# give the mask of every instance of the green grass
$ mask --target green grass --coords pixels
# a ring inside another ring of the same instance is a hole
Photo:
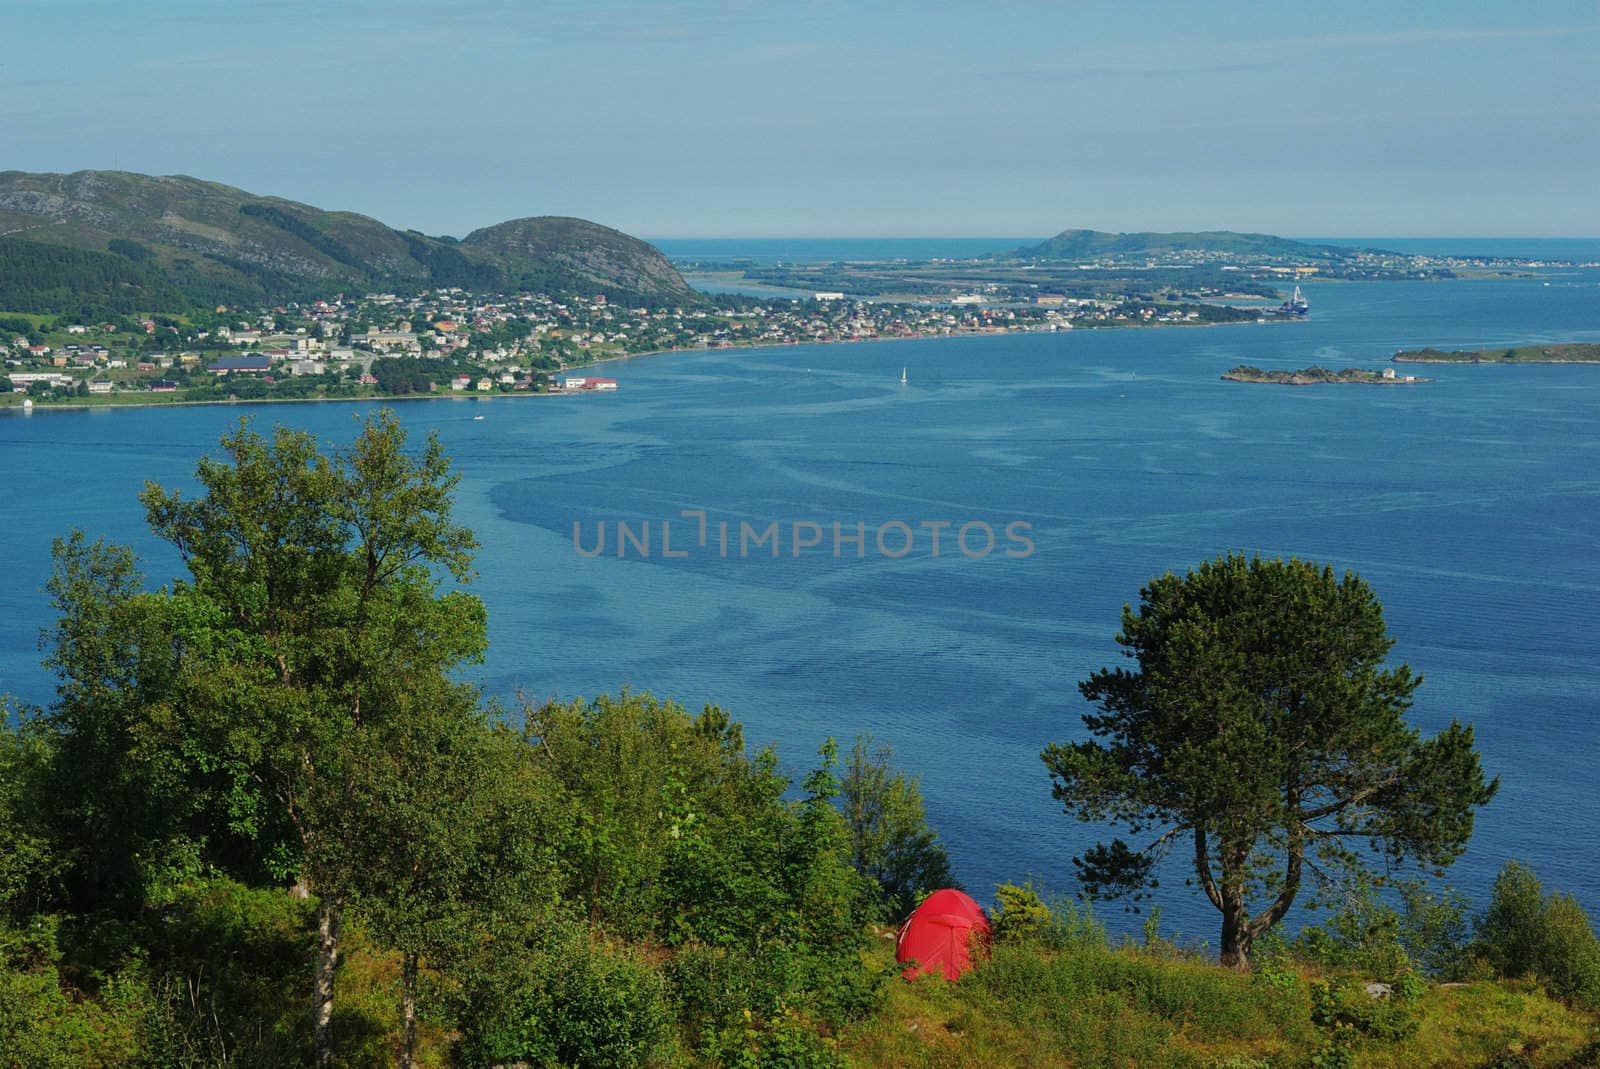
[[[986,964],[954,985],[938,980],[894,983],[882,1014],[843,1033],[839,1049],[860,1069],[1020,1067],[1105,1067],[1199,1069],[1285,1069],[1311,1065],[1328,1038],[1311,1022],[1311,986],[1320,976],[1309,970],[1243,975],[1163,949],[1155,952],[1085,943],[1058,950],[1030,944],[1000,945]],[[1415,1033],[1401,1040],[1358,1038],[1352,1046],[1355,1068],[1483,1067],[1498,1055],[1520,1054],[1533,1069],[1589,1065],[1578,1056],[1595,1038],[1596,1017],[1561,1005],[1529,985],[1481,983],[1428,989],[1403,1011],[1415,1022]]]

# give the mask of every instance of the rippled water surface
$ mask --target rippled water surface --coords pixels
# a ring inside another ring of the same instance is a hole
[[[930,811],[969,887],[1030,875],[1068,889],[1071,857],[1094,833],[1056,813],[1038,754],[1045,742],[1080,737],[1078,680],[1116,659],[1117,612],[1150,576],[1231,550],[1310,557],[1361,572],[1383,600],[1400,657],[1426,677],[1413,718],[1431,731],[1455,716],[1476,722],[1486,765],[1505,782],[1452,880],[1480,897],[1498,865],[1513,855],[1600,910],[1600,880],[1590,866],[1600,814],[1593,765],[1600,741],[1600,366],[1405,368],[1438,381],[1413,387],[1270,387],[1219,382],[1227,367],[1376,366],[1399,347],[1500,345],[1533,340],[1600,340],[1600,272],[1535,281],[1307,285],[1309,322],[1195,329],[1119,330],[678,354],[615,366],[615,396],[418,402],[399,408],[409,428],[439,434],[463,475],[459,512],[483,539],[478,590],[490,609],[492,652],[475,674],[489,692],[563,697],[628,687],[729,709],[798,771],[825,737],[870,732],[893,743],[900,763],[921,773]],[[74,526],[136,544],[154,577],[170,577],[177,562],[144,534],[135,495],[144,479],[185,484],[195,460],[242,413],[347,438],[363,406],[325,405],[69,412],[0,417],[0,450],[9,482],[0,555],[0,689],[47,701],[51,683],[36,661],[50,538]],[[951,548],[932,558],[921,522],[1031,524],[1032,556],[970,558]],[[783,555],[738,554],[738,523],[758,529],[782,521]],[[870,531],[889,520],[908,524],[919,542],[900,560],[879,554]],[[1165,904],[1178,928],[1211,936],[1213,915],[1177,892]],[[651,558],[616,557],[616,521],[652,528]],[[867,554],[834,559],[829,524],[868,525]],[[823,546],[791,556],[791,522],[822,524]],[[603,520],[612,541],[592,560],[573,550],[574,523],[589,549]],[[707,512],[707,547],[680,510]],[[735,532],[727,560],[717,553],[717,523]],[[674,558],[661,556],[661,522],[671,520]]]

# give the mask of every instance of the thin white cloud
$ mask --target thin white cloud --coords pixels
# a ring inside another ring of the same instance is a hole
[[[1253,49],[1312,47],[1375,47],[1491,40],[1536,39],[1560,38],[1592,33],[1600,28],[1596,25],[1553,27],[1512,27],[1466,30],[1432,29],[1353,34],[1324,34],[1238,42],[1243,47]]]
[[[1278,65],[1269,63],[1227,63],[1220,64],[1180,66],[1143,65],[1123,67],[1068,67],[1028,69],[992,72],[984,76],[991,78],[1042,81],[1070,81],[1117,78],[1180,77],[1186,78],[1205,75],[1238,73],[1273,69]]]

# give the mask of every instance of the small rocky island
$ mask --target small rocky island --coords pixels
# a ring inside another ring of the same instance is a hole
[[[1223,374],[1221,378],[1228,381],[1290,385],[1294,386],[1355,383],[1389,385],[1406,385],[1427,382],[1432,380],[1408,375],[1399,375],[1392,368],[1379,371],[1356,368],[1333,370],[1314,365],[1300,370],[1265,370],[1249,365],[1240,365]]]
[[[1464,351],[1443,351],[1429,347],[1421,350],[1399,352],[1392,358],[1395,362],[1448,363],[1600,363],[1600,343],[1559,343]]]

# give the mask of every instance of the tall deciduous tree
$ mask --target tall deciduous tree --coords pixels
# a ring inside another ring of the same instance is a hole
[[[448,967],[472,956],[484,930],[509,917],[525,922],[552,908],[554,885],[540,829],[529,812],[538,803],[534,754],[519,732],[489,724],[486,712],[464,688],[452,687],[457,693],[416,693],[414,714],[353,738],[341,790],[343,804],[326,836],[325,870],[334,873],[376,936],[401,955],[400,1069],[415,1067],[417,1007],[421,966]]]
[[[229,826],[254,847],[257,862],[319,896],[319,940],[312,1010],[317,1063],[331,1061],[334,982],[345,906],[352,894],[352,858],[372,854],[380,827],[351,828],[346,784],[377,743],[398,743],[441,702],[461,700],[447,673],[481,654],[485,641],[482,603],[463,592],[438,590],[442,573],[466,581],[476,540],[450,518],[454,477],[435,438],[415,458],[405,451],[405,434],[390,411],[370,417],[350,448],[328,456],[308,434],[279,428],[269,440],[243,426],[222,440],[226,459],[201,461],[196,473],[203,492],[194,499],[150,485],[143,496],[151,527],[180,552],[191,576],[171,591],[174,643],[182,652],[168,732],[170,741],[219,787],[213,800]]]
[[[1303,561],[1261,560],[1230,554],[1180,577],[1168,572],[1143,588],[1138,610],[1125,605],[1118,640],[1137,667],[1100,670],[1078,688],[1101,711],[1082,718],[1096,741],[1049,745],[1042,755],[1066,812],[1082,820],[1120,822],[1148,840],[1138,848],[1119,838],[1073,859],[1085,889],[1094,896],[1142,896],[1156,884],[1157,863],[1179,842],[1189,843],[1193,876],[1220,914],[1222,963],[1245,969],[1252,943],[1285,916],[1308,878],[1332,882],[1372,866],[1410,861],[1435,872],[1452,863],[1471,836],[1474,808],[1490,801],[1499,782],[1485,782],[1470,727],[1455,722],[1428,739],[1403,721],[1420,680],[1406,667],[1381,667],[1391,647],[1377,598],[1360,578]]]
[[[904,919],[916,906],[919,895],[939,888],[956,886],[946,850],[927,821],[918,780],[891,768],[892,750],[888,745],[877,746],[869,735],[857,739],[846,762],[840,784],[839,804],[848,830],[852,863],[858,871],[876,881],[882,893],[885,907],[894,920]]]

